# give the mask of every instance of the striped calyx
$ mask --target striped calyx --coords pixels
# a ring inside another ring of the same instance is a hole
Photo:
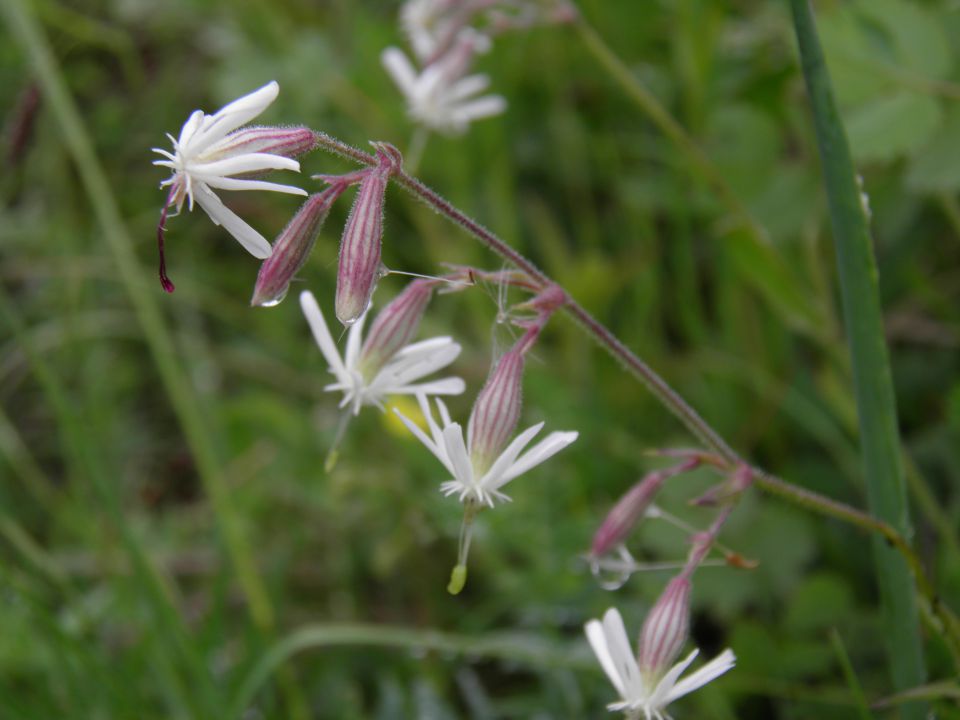
[[[256,126],[235,131],[222,140],[217,147],[219,154],[225,157],[242,153],[265,153],[293,158],[310,151],[316,146],[316,137],[313,131],[305,127],[276,127]]]
[[[665,473],[653,472],[646,476],[632,487],[615,505],[608,514],[594,536],[591,547],[591,555],[596,558],[601,557],[623,542],[646,512],[667,476]]]
[[[415,280],[378,314],[367,335],[359,356],[358,367],[365,378],[372,378],[397,352],[410,343],[416,333],[425,310],[432,296],[433,288],[437,281],[423,278]]]
[[[335,315],[345,326],[354,323],[366,310],[381,274],[381,246],[385,195],[390,176],[399,170],[401,163],[400,153],[391,146],[382,143],[376,145],[377,164],[366,171],[343,232],[340,248],[335,305]]]
[[[687,578],[681,575],[671,580],[648,615],[641,631],[638,662],[642,674],[648,683],[656,684],[679,654],[688,637],[689,631],[689,604],[691,584]]]
[[[271,256],[261,264],[251,302],[252,306],[273,306],[279,304],[287,294],[291,281],[307,260],[323,224],[333,203],[346,189],[347,185],[332,185],[321,192],[311,195],[281,233],[275,242]]]
[[[521,407],[521,386],[524,358],[520,349],[514,348],[502,355],[475,401],[468,424],[468,447],[474,472],[479,476],[484,474],[501,452],[512,435],[519,419]]]

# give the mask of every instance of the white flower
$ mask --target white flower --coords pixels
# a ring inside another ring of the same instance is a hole
[[[660,676],[653,676],[643,673],[631,650],[629,640],[621,616],[615,608],[610,608],[604,615],[603,621],[591,620],[586,624],[585,629],[588,640],[603,669],[621,697],[619,701],[608,705],[608,709],[615,711],[624,711],[631,720],[639,720],[642,716],[646,720],[667,720],[670,716],[664,711],[668,704],[710,682],[732,668],[736,659],[734,654],[729,648],[695,672],[678,681],[679,676],[692,662],[699,652],[695,650]]]
[[[363,405],[372,405],[382,409],[385,396],[393,394],[461,394],[464,390],[464,382],[461,378],[451,377],[414,385],[414,382],[450,364],[460,354],[461,346],[448,337],[437,337],[407,345],[380,364],[374,366],[373,372],[361,363],[363,326],[367,313],[363,314],[349,329],[345,353],[342,359],[312,292],[305,291],[300,294],[301,307],[319,347],[337,381],[324,387],[325,391],[341,391],[344,395],[339,407],[349,407],[355,416]]]
[[[472,121],[502,113],[506,107],[506,100],[500,95],[477,96],[489,87],[489,78],[481,74],[464,76],[466,62],[464,56],[475,51],[458,44],[419,73],[404,53],[397,48],[391,47],[384,50],[381,57],[382,63],[406,99],[409,115],[416,121],[436,131],[451,134],[462,134]]]
[[[435,400],[443,423],[442,429],[434,420],[427,399],[421,392],[416,396],[431,433],[429,437],[415,424],[395,409],[396,413],[410,430],[440,461],[454,479],[441,484],[441,491],[448,496],[457,494],[461,502],[469,501],[493,507],[495,500],[511,500],[499,489],[512,480],[548,459],[578,438],[578,432],[553,432],[520,457],[521,453],[543,426],[543,421],[527,429],[515,438],[483,474],[477,472],[468,447],[465,442],[461,425],[451,421],[448,410],[441,400]]]
[[[274,81],[253,92],[234,101],[210,116],[199,110],[194,111],[183,125],[178,139],[168,136],[173,143],[174,153],[156,147],[152,150],[167,158],[153,163],[173,170],[173,175],[161,183],[161,187],[171,187],[166,206],[175,206],[179,213],[185,199],[189,199],[188,207],[192,211],[194,201],[201,206],[215,224],[224,226],[253,256],[263,259],[271,255],[271,245],[264,237],[224,205],[212,189],[239,190],[267,190],[306,196],[307,192],[297,187],[235,176],[277,169],[299,171],[299,163],[286,155],[296,155],[312,146],[312,135],[303,128],[253,128],[238,132],[233,132],[263,112],[278,95],[279,85]]]
[[[448,0],[408,0],[401,9],[400,14],[401,24],[417,57],[422,61],[426,60],[436,52],[439,42],[448,36],[456,24],[455,19],[443,17],[454,9]]]

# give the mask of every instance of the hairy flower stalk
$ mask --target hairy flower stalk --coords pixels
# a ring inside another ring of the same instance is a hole
[[[175,152],[152,148],[166,159],[155,161],[155,165],[170,168],[174,174],[160,185],[170,188],[158,226],[159,273],[162,285],[167,292],[173,292],[174,286],[166,274],[164,243],[166,220],[171,206],[179,213],[186,199],[190,211],[196,201],[216,225],[222,225],[254,256],[262,259],[271,256],[271,244],[258,232],[224,205],[213,189],[236,190],[267,190],[291,194],[308,195],[301,188],[250,178],[270,170],[279,169],[299,171],[299,163],[291,158],[315,148],[316,135],[309,128],[257,127],[237,130],[263,112],[279,94],[277,82],[271,83],[227,105],[211,116],[196,109],[184,124],[177,139],[169,136]]]
[[[357,196],[344,229],[340,247],[335,306],[335,313],[340,322],[347,326],[353,324],[367,309],[377,282],[382,275],[381,248],[385,194],[390,176],[401,169],[402,159],[398,150],[386,143],[375,144],[377,164],[365,171]]]
[[[319,193],[311,195],[277,238],[271,256],[261,264],[250,305],[267,307],[279,304],[286,296],[291,281],[307,260],[313,248],[319,233],[334,202],[347,188],[347,184],[334,184]]]

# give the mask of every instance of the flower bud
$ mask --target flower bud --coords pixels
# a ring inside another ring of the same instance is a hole
[[[594,535],[591,548],[591,555],[595,558],[601,557],[624,541],[630,532],[647,511],[667,476],[659,472],[652,472],[638,482],[616,503]]]
[[[346,326],[356,321],[368,306],[376,284],[381,274],[381,243],[383,227],[383,213],[386,189],[390,175],[399,170],[401,158],[398,151],[387,144],[377,144],[377,165],[369,169],[361,182],[357,197],[349,215],[342,237],[340,250],[335,305],[336,316]]]
[[[310,151],[316,146],[316,137],[313,131],[305,127],[272,127],[263,126],[242,129],[232,133],[216,145],[216,156],[233,156],[240,153],[264,153],[293,158]]]
[[[404,291],[380,311],[371,327],[361,350],[358,364],[363,376],[372,378],[397,352],[408,344],[415,334],[437,281],[430,279],[417,279],[410,283]]]
[[[647,617],[641,631],[638,662],[642,674],[654,681],[658,680],[673,663],[686,641],[689,633],[689,602],[691,586],[689,579],[681,575],[672,579],[668,584]]]
[[[323,224],[333,203],[347,186],[335,185],[309,197],[301,208],[278,237],[269,258],[261,264],[250,305],[270,307],[279,304],[286,295],[291,281],[307,260]]]
[[[521,407],[521,382],[524,360],[522,352],[516,347],[501,356],[490,376],[475,401],[468,424],[468,446],[474,470],[479,476],[485,473],[513,433],[519,419]]]

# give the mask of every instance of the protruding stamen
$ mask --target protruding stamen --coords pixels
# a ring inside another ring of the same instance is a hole
[[[166,270],[164,246],[165,232],[165,225],[169,204],[169,202],[163,206],[157,230],[157,235],[159,259],[159,276],[163,289],[168,293],[173,293],[176,287],[167,275]]]

